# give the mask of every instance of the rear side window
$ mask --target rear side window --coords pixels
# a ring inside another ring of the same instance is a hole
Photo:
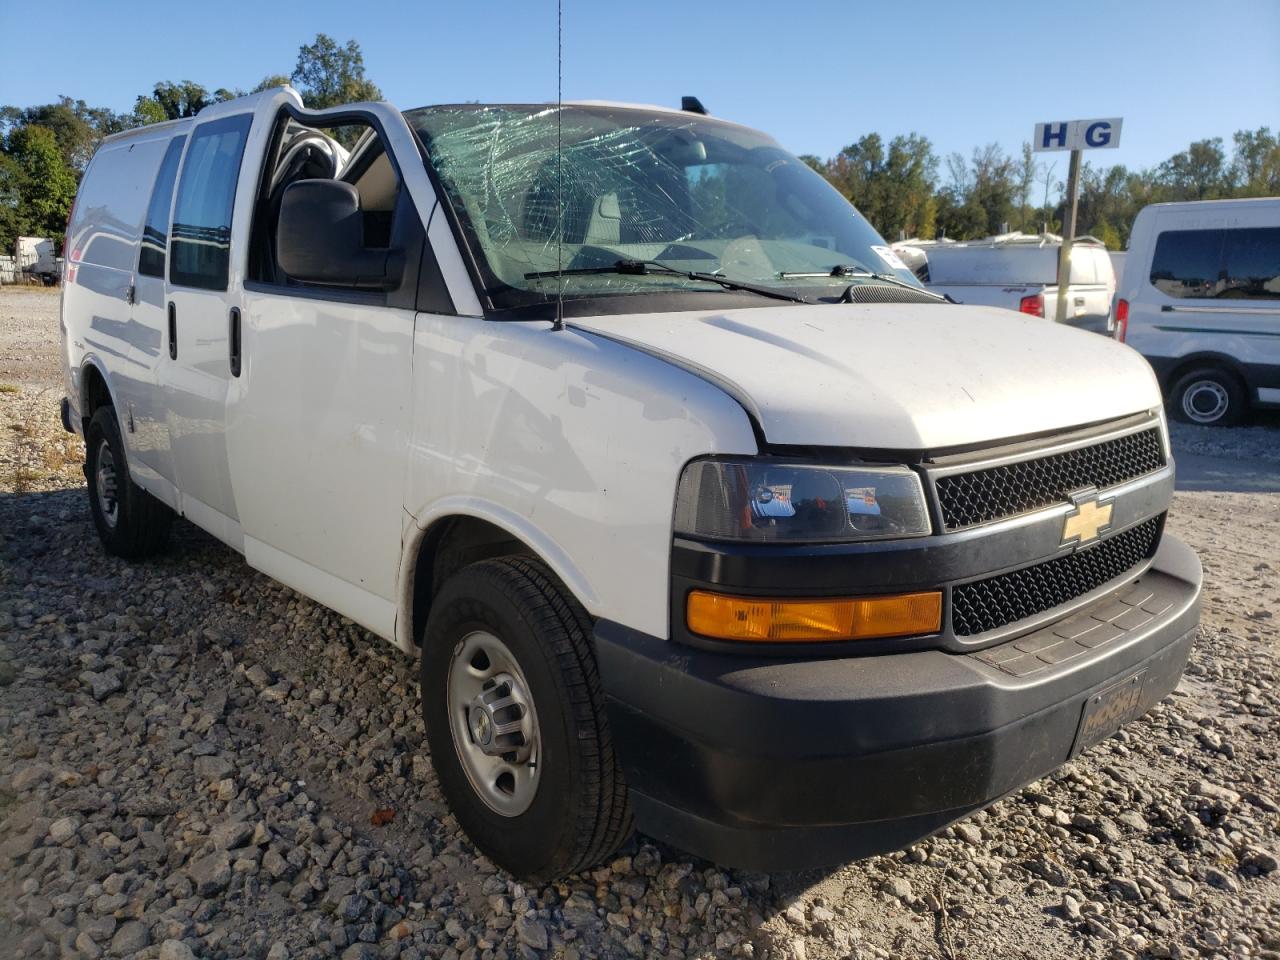
[[[177,285],[220,291],[227,289],[232,212],[242,156],[252,119],[252,114],[241,114],[202,124],[194,130],[182,169],[173,216],[170,274],[170,282]]]
[[[185,135],[176,137],[170,142],[163,159],[152,194],[143,231],[137,272],[143,275],[162,278],[165,270],[165,256],[170,209],[178,166],[186,139]]]
[[[1176,298],[1221,299],[1280,299],[1280,228],[1256,228],[1168,231],[1158,236],[1150,276],[1151,284],[1167,295]]]
[[[1280,299],[1280,227],[1227,230],[1224,244],[1224,258],[1228,288],[1219,296],[1252,299]]]
[[[105,144],[95,155],[79,190],[69,231],[70,244],[65,256],[71,261],[133,273],[137,261],[139,235],[155,172],[160,163],[165,143],[158,139],[143,141],[118,141]]]

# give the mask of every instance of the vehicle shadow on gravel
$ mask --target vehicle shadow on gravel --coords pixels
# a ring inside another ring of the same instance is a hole
[[[414,661],[350,622],[250,569],[237,554],[186,522],[175,523],[170,551],[141,565],[106,558],[96,541],[83,489],[0,496],[0,942],[18,944],[18,955],[66,952],[154,955],[170,939],[201,957],[709,957],[837,958],[870,957],[1176,956],[1280,949],[1276,863],[1276,637],[1269,611],[1280,608],[1266,560],[1236,559],[1210,581],[1205,628],[1182,687],[1146,717],[1059,771],[908,851],[824,871],[770,875],[723,869],[638,836],[610,864],[541,888],[517,882],[473,851],[444,804],[425,748]],[[1208,531],[1241,507],[1239,495],[1219,494],[1223,501],[1196,500]],[[1233,541],[1233,559],[1265,552],[1272,533],[1259,528]],[[167,943],[165,957],[192,956]]]

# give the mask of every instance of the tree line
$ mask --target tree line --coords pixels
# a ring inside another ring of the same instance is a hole
[[[994,143],[974,149],[968,158],[957,152],[940,159],[928,137],[915,133],[885,139],[870,132],[831,158],[801,157],[855,204],[886,239],[906,237],[971,239],[1010,230],[1059,231],[1064,218],[1062,197],[1066,163],[1034,154],[1027,142],[1013,155]],[[26,107],[0,106],[0,250],[8,252],[19,234],[61,238],[80,177],[101,138],[128,128],[195,115],[207,105],[246,94],[244,90],[206,87],[193,81],[161,82],[137,98],[132,111],[119,113],[64,96],[55,103]],[[1229,151],[1221,138],[1200,140],[1151,169],[1133,170],[1121,165],[1082,164],[1077,230],[1096,235],[1114,250],[1126,248],[1133,219],[1141,208],[1153,202],[1280,195],[1280,138],[1265,126],[1234,133]],[[293,72],[266,76],[249,94],[291,82],[311,109],[382,97],[379,88],[366,77],[362,54],[356,40],[341,44],[320,33],[311,44],[300,46]]]
[[[131,111],[120,113],[65,96],[54,103],[26,107],[0,106],[0,253],[11,253],[17,236],[30,235],[54,238],[59,245],[81,176],[99,142],[106,136],[139,126],[197,115],[205,106],[292,82],[308,108],[317,109],[358,101],[382,99],[381,90],[367,78],[361,50],[354,39],[342,44],[320,33],[311,44],[301,45],[292,74],[270,74],[250,91],[222,88],[211,89],[190,80],[157,82],[149,93],[139,95]]]
[[[1064,200],[1065,159],[1058,162],[1033,153],[1026,141],[1018,154],[1008,154],[996,143],[974,149],[969,158],[954,152],[941,161],[928,138],[916,133],[895,137],[886,144],[878,133],[867,134],[828,160],[810,156],[801,157],[844,195],[852,200],[882,235],[892,241],[900,237],[974,239],[1010,230],[1059,232],[1065,219]],[[1082,163],[1076,232],[1092,233],[1113,249],[1126,249],[1133,220],[1144,206],[1158,202],[1280,195],[1280,138],[1265,127],[1235,132],[1229,153],[1221,138],[1200,140],[1154,167],[1142,170]]]

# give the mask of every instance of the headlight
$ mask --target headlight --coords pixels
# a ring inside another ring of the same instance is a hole
[[[675,517],[675,533],[698,538],[741,541],[806,543],[858,541],[924,536],[931,531],[920,477],[905,467],[862,468],[798,465],[766,460],[699,460],[686,466],[678,490]]]

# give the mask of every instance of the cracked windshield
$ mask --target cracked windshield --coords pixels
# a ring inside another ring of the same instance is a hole
[[[496,307],[511,307],[553,300],[559,281],[567,298],[661,292],[734,290],[745,295],[778,293],[781,299],[831,299],[854,283],[920,285],[865,219],[818,174],[762,133],[695,114],[579,105],[564,106],[560,125],[561,161],[557,169],[557,119],[555,106],[460,106],[422,108],[405,114],[421,138],[479,266],[487,293]]]

